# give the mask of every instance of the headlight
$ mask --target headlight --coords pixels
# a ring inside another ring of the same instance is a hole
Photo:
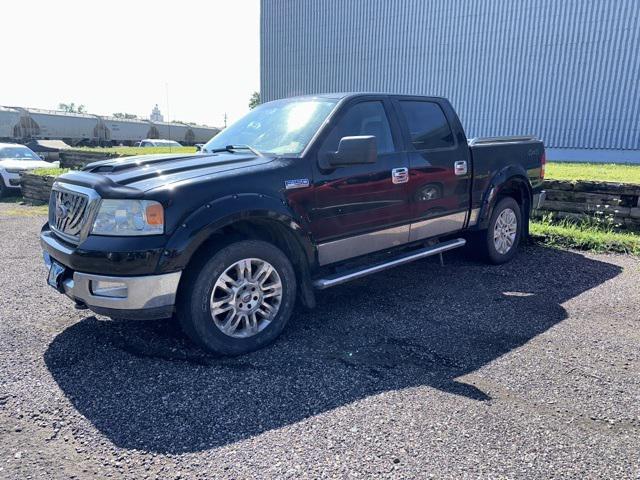
[[[17,174],[24,171],[24,169],[16,168],[6,168],[6,172],[12,174]]]
[[[164,211],[162,205],[156,201],[144,200],[119,200],[103,199],[100,204],[99,209],[92,228],[92,233],[98,235],[128,236],[133,235],[155,235],[164,233]]]

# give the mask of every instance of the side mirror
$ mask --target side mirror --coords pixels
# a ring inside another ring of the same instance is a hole
[[[365,164],[372,164],[376,162],[377,152],[376,137],[370,136],[347,136],[342,138],[339,143],[338,151],[329,153],[319,160],[321,168],[329,169],[343,166]]]

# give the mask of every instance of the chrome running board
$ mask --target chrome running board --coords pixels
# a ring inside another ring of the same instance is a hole
[[[461,247],[466,244],[466,239],[459,238],[414,251],[402,254],[390,260],[367,266],[359,269],[343,272],[313,281],[313,286],[317,289],[325,289],[331,287],[372,274],[430,256],[442,253],[446,251]]]

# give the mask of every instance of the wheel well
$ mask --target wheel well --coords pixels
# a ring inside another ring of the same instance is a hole
[[[211,251],[217,250],[231,243],[242,240],[261,240],[272,244],[281,249],[291,262],[295,271],[299,287],[298,291],[303,304],[310,308],[315,306],[315,299],[311,285],[309,260],[303,246],[290,229],[280,221],[262,218],[252,218],[235,222],[223,227],[211,235],[193,254],[186,268],[189,271],[198,259],[209,257]]]
[[[285,225],[278,221],[269,219],[256,218],[256,219],[243,220],[230,224],[222,229],[225,236],[247,239],[259,239],[273,244],[283,251],[288,257],[294,266],[304,263],[308,267],[307,260],[302,246],[295,236]]]
[[[522,180],[514,178],[507,181],[500,189],[496,198],[496,204],[501,199],[507,197],[514,198],[520,207],[522,217],[522,221],[524,229],[524,237],[528,236],[529,226],[529,220],[531,200],[531,194],[528,185]]]

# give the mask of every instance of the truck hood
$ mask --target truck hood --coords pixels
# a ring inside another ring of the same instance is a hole
[[[256,156],[250,153],[226,153],[204,154],[200,153],[187,155],[178,154],[146,155],[107,160],[92,163],[86,166],[83,171],[106,177],[115,184],[145,192],[153,189],[166,187],[176,183],[188,181],[198,177],[214,175],[237,169],[252,169],[274,160],[269,157]]]

